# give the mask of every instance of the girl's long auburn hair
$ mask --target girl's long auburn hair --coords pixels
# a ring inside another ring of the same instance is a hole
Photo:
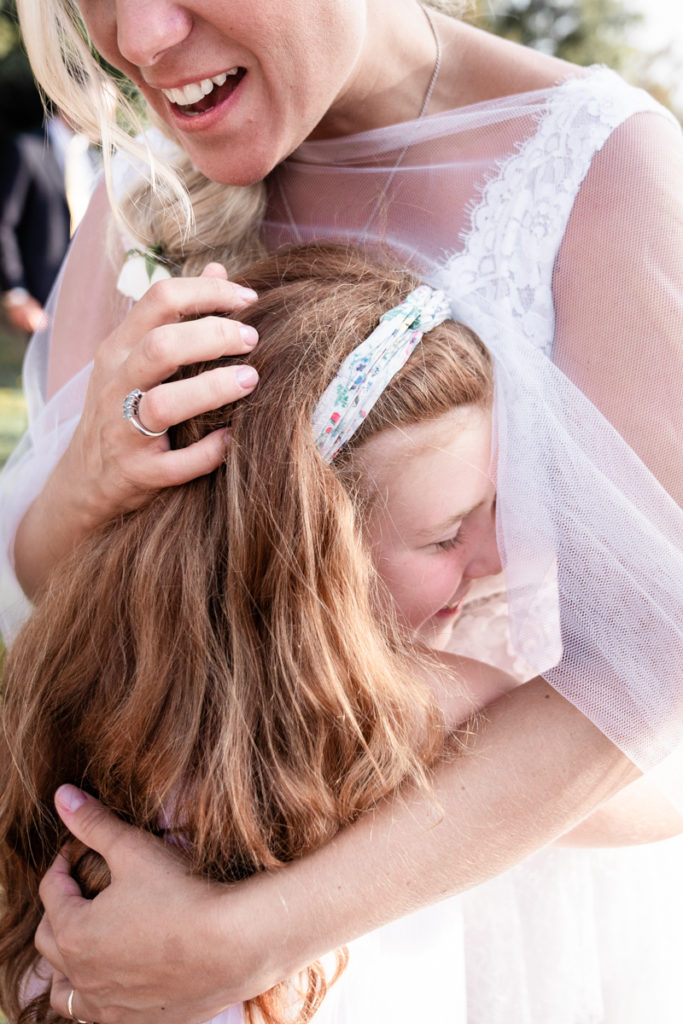
[[[68,780],[94,794],[123,819],[152,832],[178,838],[193,871],[220,881],[236,881],[257,871],[272,870],[326,843],[335,833],[406,781],[428,785],[428,770],[444,749],[444,726],[417,672],[418,657],[389,612],[379,610],[378,583],[361,534],[367,499],[354,468],[354,452],[369,436],[384,429],[436,417],[460,404],[486,404],[491,398],[491,366],[485,348],[469,330],[449,321],[427,334],[333,466],[325,465],[312,442],[311,417],[316,401],[347,354],[374,328],[381,313],[400,302],[417,283],[412,274],[344,248],[308,245],[264,259],[243,276],[261,297],[242,317],[259,330],[260,342],[247,361],[259,371],[260,383],[251,396],[173,428],[171,443],[183,447],[222,425],[231,428],[224,462],[214,473],[158,493],[147,506],[113,521],[85,540],[56,573],[6,660],[0,763],[0,878],[5,900],[0,927],[0,994],[4,1010],[15,1024],[56,1020],[47,992],[25,1004],[26,983],[39,961],[32,941],[41,915],[37,883],[68,836],[52,805],[55,788]],[[284,983],[245,1004],[249,1021],[291,1022],[291,983]],[[296,1021],[310,1020],[330,984],[320,963],[302,972]],[[92,895],[107,879],[94,880],[87,857],[73,870]],[[206,369],[205,364],[182,370],[187,375]]]

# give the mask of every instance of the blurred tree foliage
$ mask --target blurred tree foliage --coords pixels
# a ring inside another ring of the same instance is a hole
[[[643,21],[643,15],[627,6],[622,0],[477,0],[469,19],[474,23],[504,37],[580,65],[605,64],[620,72],[627,80],[648,90],[661,102],[670,107],[681,116],[674,99],[675,84],[680,78],[681,70],[671,52],[647,53],[637,47],[637,28]]]
[[[484,15],[488,28],[495,33],[574,63],[585,65],[598,63],[607,65],[619,71],[626,71],[637,55],[637,49],[627,41],[631,30],[642,20],[642,15],[626,9],[620,0],[498,0],[494,3],[480,4],[480,13]]]
[[[43,111],[22,41],[17,17],[15,0],[0,0],[0,130],[19,131],[33,128],[41,123]],[[113,78],[139,115],[143,115],[143,106],[135,86],[124,76],[105,61],[93,50],[94,54],[105,71]],[[137,131],[137,125],[129,126],[124,123],[124,127]],[[83,37],[87,36],[83,27]]]
[[[28,60],[21,39],[14,0],[0,0],[0,135],[39,128],[43,119],[43,108],[40,95],[35,85]]]
[[[0,61],[5,59],[10,53],[20,47],[20,36],[17,22],[15,5],[14,0],[0,0]]]

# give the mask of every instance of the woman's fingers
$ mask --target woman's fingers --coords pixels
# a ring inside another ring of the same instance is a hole
[[[217,430],[206,436],[199,441],[182,449],[169,450],[156,458],[150,465],[147,478],[148,486],[153,489],[180,485],[212,472],[221,464],[225,456],[228,434],[227,430]]]
[[[217,314],[239,312],[254,302],[257,296],[252,290],[224,280],[219,276],[208,275],[197,278],[172,278],[155,283],[134,306],[126,318],[125,329],[117,331],[119,345],[132,348],[137,340],[156,328],[180,322],[190,317],[205,317]]]
[[[52,978],[50,1000],[51,1006],[59,1015],[67,1020],[72,1017],[76,1020],[87,1020],[84,1000],[75,991],[71,1000],[71,1012],[69,1008],[69,1000],[73,987],[68,978],[58,971],[54,971]]]
[[[233,1002],[232,991],[241,975],[239,928],[226,966],[222,951],[230,930],[222,919],[231,897],[231,890],[190,874],[186,859],[170,844],[121,822],[95,799],[68,785],[59,789],[55,801],[57,810],[72,834],[104,857],[111,870],[111,884],[91,900],[83,898],[65,876],[65,865],[58,857],[43,879],[39,891],[46,915],[35,938],[39,950],[56,970],[51,991],[52,1007],[63,1016],[69,1018],[69,997],[73,989],[71,1008],[75,1017],[104,1024],[186,1024],[191,1021],[211,1019]]]
[[[226,268],[221,264],[216,262],[208,263],[201,273],[200,277],[217,277],[225,281],[229,280],[228,279]]]
[[[139,403],[138,416],[147,429],[156,432],[185,421],[201,413],[216,409],[244,397],[255,387],[258,381],[257,371],[249,366],[214,368],[194,377],[162,384],[145,393]]]
[[[122,369],[126,377],[133,385],[145,390],[172,376],[180,366],[202,361],[218,359],[223,356],[249,353],[259,340],[255,328],[218,316],[207,316],[202,319],[178,324],[167,324],[150,330],[130,352]]]
[[[34,940],[34,944],[41,957],[56,970],[61,971],[65,969],[65,965],[55,939],[54,933],[49,920],[44,914],[35,933]]]

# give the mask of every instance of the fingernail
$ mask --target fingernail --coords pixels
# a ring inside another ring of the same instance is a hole
[[[255,346],[258,341],[259,336],[257,331],[254,327],[247,325],[241,325],[239,331],[243,342],[251,348]]]
[[[87,800],[87,795],[77,788],[67,784],[58,788],[55,795],[55,800],[65,809],[70,812],[74,812],[80,808]]]
[[[240,386],[245,389],[251,389],[258,381],[258,373],[253,367],[247,366],[239,366],[235,372],[236,379]]]
[[[256,292],[252,289],[241,286],[236,286],[236,292],[238,297],[242,298],[246,301],[252,302],[256,300],[258,296]]]

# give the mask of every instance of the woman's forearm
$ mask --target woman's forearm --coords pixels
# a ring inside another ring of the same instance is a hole
[[[574,827],[602,803],[638,777],[638,770],[576,709],[541,680],[533,680],[494,702],[462,755],[439,766],[434,775],[434,794],[409,789],[384,802],[317,852],[278,870],[227,887],[191,876],[169,845],[122,824],[92,799],[66,805],[61,795],[56,804],[70,832],[103,855],[112,869],[112,884],[93,901],[80,898],[66,859],[60,856],[40,885],[45,917],[36,937],[37,950],[58,970],[52,1004],[64,1014],[70,987],[77,988],[84,1019],[133,1024],[183,1024],[189,1019],[209,1019],[227,1006],[260,993],[319,956],[391,920],[489,879]]]
[[[414,790],[388,801],[341,834],[326,847],[276,873],[254,879],[223,897],[222,919],[229,939],[236,931],[243,934],[245,988],[238,995],[250,995],[326,951],[398,917],[493,877],[575,826],[597,806],[640,775],[637,769],[579,712],[541,680],[534,680],[494,703],[466,753],[435,772],[435,799]],[[255,985],[245,980],[257,976]]]
[[[58,562],[72,550],[97,523],[89,520],[85,507],[73,503],[71,493],[60,488],[59,475],[56,470],[48,480],[44,488],[27,510],[17,529],[14,541],[14,561],[16,576],[26,596],[34,600],[48,579],[51,572]]]
[[[557,845],[587,847],[619,847],[659,842],[683,833],[683,817],[655,785],[647,778],[642,778],[623,789],[557,841]]]

